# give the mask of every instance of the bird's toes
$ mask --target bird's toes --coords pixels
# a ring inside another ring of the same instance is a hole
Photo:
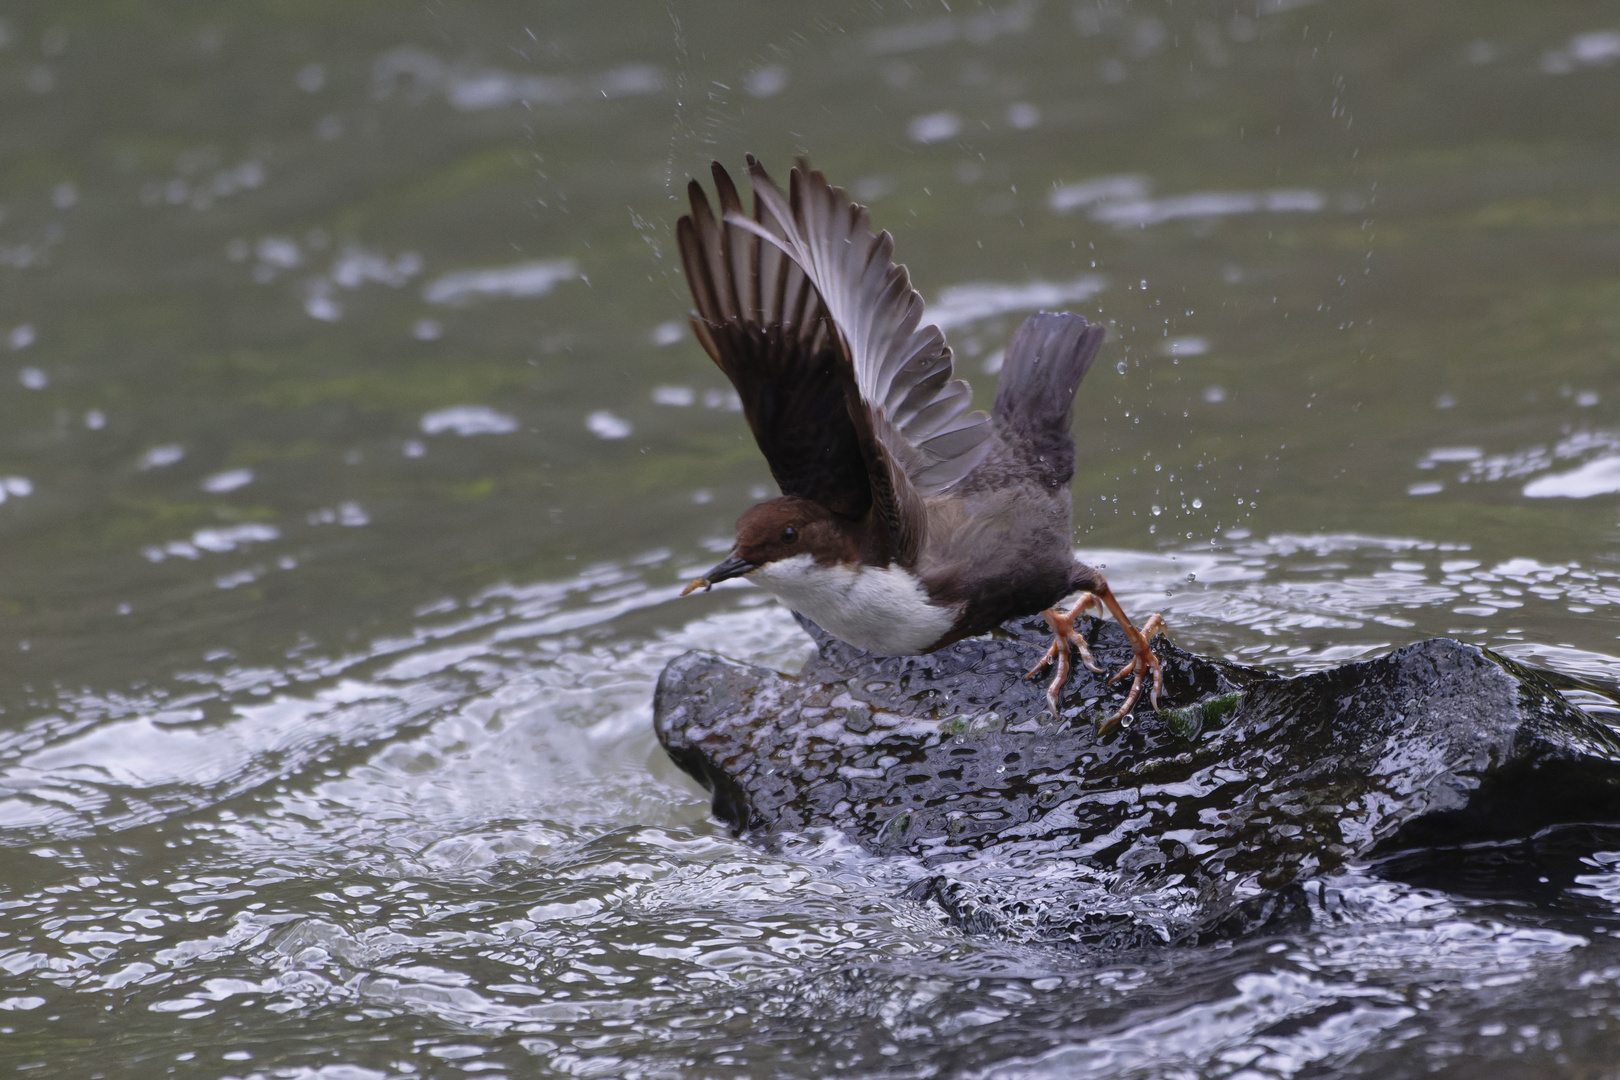
[[[1062,633],[1056,633],[1051,645],[1037,662],[1025,675],[1024,679],[1032,679],[1048,666],[1062,658],[1066,658],[1068,643]]]
[[[1139,674],[1133,681],[1131,688],[1124,702],[1120,707],[1113,719],[1117,723],[1130,713],[1138,699],[1142,685],[1142,678]]]
[[[1099,723],[1096,730],[1098,736],[1104,735],[1120,724],[1130,707],[1129,702]]]
[[[1110,685],[1118,682],[1137,671],[1142,664],[1140,657],[1133,657],[1133,659],[1125,665],[1116,673],[1108,679]]]
[[[1047,688],[1047,698],[1051,714],[1055,718],[1060,716],[1060,692],[1069,675],[1070,667],[1066,648],[1058,653],[1055,673]]]
[[[1083,664],[1088,670],[1096,674],[1105,674],[1104,670],[1097,662],[1091,652],[1083,636],[1076,631],[1071,630],[1068,636],[1068,640],[1074,647],[1078,653]]]

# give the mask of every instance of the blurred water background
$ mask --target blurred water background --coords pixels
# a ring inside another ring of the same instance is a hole
[[[29,1076],[323,1077],[460,1076],[1615,1076],[1620,1042],[1620,832],[1564,827],[1521,844],[1353,867],[1319,891],[1310,926],[1235,944],[1096,955],[1012,946],[952,931],[934,908],[892,898],[915,872],[813,835],[767,852],[728,837],[651,737],[649,691],[663,662],[691,646],[791,669],[809,648],[787,613],[744,586],[677,601],[679,582],[727,548],[735,515],[772,491],[729,388],[690,337],[673,233],[687,178],[753,151],[780,177],[801,153],[873,208],[987,406],[1002,344],[1028,311],[1062,307],[1108,322],[1111,335],[1077,402],[1076,543],[1138,614],[1160,609],[1184,647],[1293,671],[1448,633],[1607,687],[1620,673],[1620,11],[1611,2],[1474,0],[911,0],[263,4],[18,0],[0,14],[0,1062]]]

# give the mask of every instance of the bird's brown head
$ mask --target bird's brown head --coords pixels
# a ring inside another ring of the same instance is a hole
[[[860,556],[854,524],[838,517],[816,502],[796,497],[785,496],[754,505],[740,517],[736,525],[736,541],[730,556],[687,585],[682,595],[727,579],[744,575],[770,563],[800,555],[809,555],[821,564],[855,560]]]

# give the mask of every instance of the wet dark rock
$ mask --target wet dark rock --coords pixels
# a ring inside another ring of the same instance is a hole
[[[1303,883],[1377,849],[1521,835],[1556,821],[1620,821],[1620,736],[1568,701],[1541,675],[1487,651],[1444,638],[1418,642],[1380,658],[1290,679],[1197,656],[1157,638],[1170,713],[1153,714],[1144,703],[1121,729],[1098,738],[1094,721],[1116,708],[1124,690],[1078,667],[1057,720],[1046,711],[1042,682],[1021,677],[1049,641],[1043,622],[1029,619],[997,638],[969,640],[924,657],[880,659],[852,649],[807,624],[819,650],[796,678],[698,651],[673,659],[659,679],[655,701],[656,732],[673,760],[712,791],[714,812],[737,831],[764,840],[783,831],[835,828],[871,852],[909,861],[917,876],[906,896],[938,902],[965,929],[1031,941],[1125,945],[1239,935],[1299,915]],[[1118,627],[1090,620],[1086,629],[1099,663],[1114,671],[1130,657]]]

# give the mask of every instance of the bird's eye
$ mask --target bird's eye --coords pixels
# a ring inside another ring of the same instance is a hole
[[[792,543],[796,541],[798,537],[798,530],[790,525],[784,529],[781,535],[781,540],[786,543]]]

